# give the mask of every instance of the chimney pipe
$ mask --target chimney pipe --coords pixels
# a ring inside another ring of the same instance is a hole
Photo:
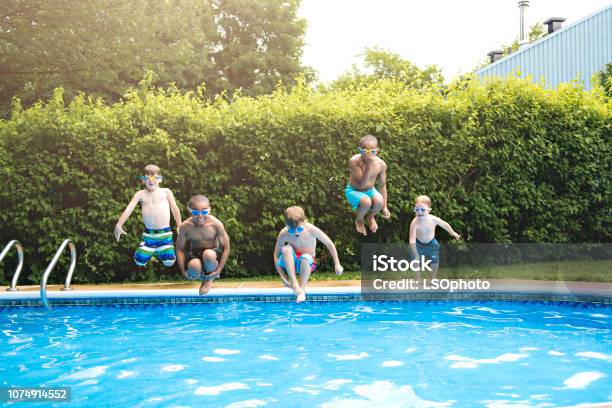
[[[545,21],[544,20],[544,24],[548,26],[548,34],[550,34],[560,29],[561,29],[562,24],[565,20],[565,18],[557,17],[552,17]]]
[[[524,45],[527,41],[526,42],[525,29],[525,21],[524,23],[525,16],[525,12],[526,8],[530,5],[528,0],[522,0],[517,3],[519,4],[518,5],[520,10],[520,24],[519,43],[520,45]]]

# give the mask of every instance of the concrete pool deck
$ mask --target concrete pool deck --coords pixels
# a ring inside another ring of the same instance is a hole
[[[62,285],[48,285],[48,294],[50,298],[117,296],[174,296],[197,295],[199,283],[184,282],[163,283],[83,285],[77,284],[71,286],[73,290],[69,291],[61,291]],[[489,280],[491,287],[487,290],[479,290],[477,292],[540,293],[587,295],[612,297],[612,283],[517,280]],[[291,294],[290,290],[282,286],[280,282],[274,281],[236,281],[226,282],[220,281],[215,283],[209,294],[218,296],[229,295],[267,294]],[[308,284],[307,293],[314,294],[355,294],[361,292],[361,280],[331,280],[329,281],[313,281]],[[18,291],[6,291],[6,286],[0,288],[0,299],[24,299],[39,298],[40,285],[30,285],[20,286]],[[432,292],[447,292],[442,289]]]

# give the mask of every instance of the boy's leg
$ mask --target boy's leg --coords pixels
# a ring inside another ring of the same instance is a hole
[[[300,286],[305,292],[306,285],[311,274],[314,270],[316,268],[316,264],[313,258],[307,254],[305,254],[300,257],[299,261],[300,273]]]
[[[374,194],[371,197],[372,205],[370,209],[370,213],[368,215],[368,222],[372,233],[376,233],[378,226],[375,220],[375,215],[381,211],[383,207],[383,199],[382,194],[375,190]]]
[[[438,271],[439,265],[439,263],[436,263],[431,265],[432,273],[432,278],[430,279],[436,279],[436,275]]]
[[[137,249],[134,254],[134,260],[136,264],[141,267],[145,266],[155,253],[155,249],[151,248],[146,245],[145,241],[142,241]]]
[[[357,208],[357,216],[355,220],[356,230],[363,235],[367,235],[367,232],[365,228],[364,222],[364,218],[366,214],[370,209],[372,205],[372,201],[367,195],[363,194],[359,201],[359,205]]]
[[[201,274],[202,270],[202,264],[201,260],[197,258],[190,259],[187,265],[188,271],[188,276],[195,276]]]
[[[213,271],[217,268],[218,264],[217,256],[215,251],[211,249],[207,249],[202,253],[203,270],[205,275]],[[201,285],[199,290],[199,294],[202,295],[208,293],[212,286],[212,282],[214,278],[211,279],[204,276],[204,279]]]
[[[303,291],[298,283],[296,276],[295,253],[293,249],[290,245],[284,245],[281,251],[281,255],[283,256],[284,268],[289,278],[289,281],[292,286],[293,290],[297,297],[297,301],[301,302],[305,299],[305,295]]]
[[[176,256],[173,241],[173,233],[169,227],[157,232],[145,232],[144,237],[144,242],[150,247],[155,249],[154,253],[156,258],[162,262],[164,266],[169,267],[173,266],[176,260]]]
[[[365,214],[369,211],[372,204],[371,200],[366,193],[355,189],[351,186],[347,185],[345,192],[345,196],[348,202],[351,206],[352,210],[357,212],[357,216],[355,220],[356,230],[363,235],[367,235],[364,223]]]

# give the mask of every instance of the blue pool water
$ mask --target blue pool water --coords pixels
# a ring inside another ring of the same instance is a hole
[[[0,386],[72,386],[72,403],[55,406],[205,407],[447,407],[561,406],[612,401],[612,307],[500,302],[332,302],[299,304],[277,303],[245,303],[96,307],[58,307],[49,314],[41,309],[17,308],[1,309]]]

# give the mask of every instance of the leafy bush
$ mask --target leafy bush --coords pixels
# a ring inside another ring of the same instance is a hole
[[[517,78],[451,87],[445,96],[433,91],[412,92],[393,80],[382,80],[362,89],[319,93],[303,86],[257,98],[239,97],[230,103],[220,98],[209,103],[196,95],[144,87],[130,92],[124,101],[110,106],[83,95],[66,104],[59,88],[52,99],[23,111],[16,103],[10,119],[0,122],[0,177],[4,182],[0,194],[0,244],[17,237],[25,246],[27,263],[21,281],[37,282],[60,241],[69,236],[77,244],[79,256],[74,282],[104,282],[178,277],[178,268],[165,269],[159,263],[140,270],[131,261],[143,227],[138,209],[124,226],[129,235],[116,244],[111,232],[121,212],[139,185],[135,178],[149,162],[161,166],[165,185],[173,191],[186,218],[185,204],[192,194],[202,193],[210,196],[214,214],[224,222],[232,241],[232,251],[225,276],[273,275],[272,252],[278,230],[283,226],[282,210],[289,205],[303,205],[308,217],[331,236],[346,267],[355,267],[359,259],[359,244],[364,241],[389,242],[405,241],[415,195],[428,194],[433,200],[433,212],[446,220],[470,242],[609,242],[612,237],[610,225],[611,187],[610,104],[597,95],[569,85],[552,92]],[[354,231],[353,218],[343,193],[348,177],[347,161],[361,136],[368,131],[378,136],[388,171],[390,221],[383,221],[377,235],[360,238]],[[10,279],[12,260],[4,262],[3,281]],[[327,251],[321,251],[322,269],[329,266]],[[51,280],[60,281],[65,274],[57,272]],[[448,238],[443,231],[438,234],[442,241]]]

